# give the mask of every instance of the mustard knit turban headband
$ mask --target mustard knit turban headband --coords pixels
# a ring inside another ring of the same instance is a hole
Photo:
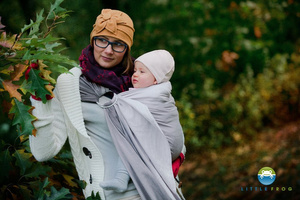
[[[130,17],[125,13],[117,10],[105,9],[103,9],[101,13],[97,18],[95,24],[93,25],[93,29],[90,35],[90,41],[92,46],[93,44],[93,37],[98,36],[108,36],[116,38],[126,43],[130,49],[133,43],[134,30],[134,26],[132,21]]]

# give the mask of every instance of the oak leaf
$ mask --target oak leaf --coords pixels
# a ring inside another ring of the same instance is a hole
[[[17,90],[21,87],[18,85],[16,85],[12,83],[12,80],[6,80],[2,82],[3,85],[5,90],[9,93],[10,97],[11,98],[15,98],[19,101],[22,101],[22,96]]]
[[[17,65],[13,66],[13,70],[10,74],[12,82],[13,81],[18,81],[20,80],[20,76],[21,78],[28,67],[28,65],[20,64],[15,64]]]
[[[26,170],[31,167],[32,163],[29,158],[32,157],[32,154],[28,153],[25,152],[25,149],[19,149],[21,150],[16,150],[14,154],[13,155],[16,159],[16,164],[21,170],[21,174],[24,175]]]
[[[39,69],[41,72],[40,76],[44,78],[43,79],[50,82],[51,83],[55,84],[56,82],[50,75],[52,72],[48,70],[44,69],[47,67],[48,67],[48,66],[44,64],[42,60],[40,60],[38,61]]]
[[[7,69],[6,70],[2,70],[1,73],[8,74],[9,74],[11,79],[9,80],[5,80],[2,82],[4,89],[5,92],[6,90],[9,94],[11,99],[12,98],[16,98],[20,101],[22,101],[21,96],[22,98],[22,94],[19,93],[18,90],[21,87],[18,85],[16,85],[12,82],[17,81],[19,81],[28,66],[26,65],[20,64],[18,64],[14,66],[11,66]]]
[[[30,113],[33,108],[33,107],[25,105],[24,103],[19,101],[15,98],[13,98],[12,102],[11,100],[12,107],[9,112],[9,114],[14,114],[12,125],[20,125],[20,129],[21,131],[20,135],[25,135],[23,134],[30,135],[31,135],[34,129],[32,122],[36,120],[37,118],[31,114]]]
[[[46,97],[47,95],[51,95],[51,92],[48,90],[52,88],[51,87],[46,85],[50,85],[48,84],[50,83],[42,78],[41,79],[40,73],[41,71],[39,70],[31,69],[29,73],[29,77],[25,85],[23,82],[22,86],[22,90],[26,90],[30,92],[31,94],[36,96],[40,98],[44,102],[42,103],[46,103],[47,99]],[[48,87],[46,89],[45,85],[46,86]]]
[[[8,39],[6,32],[2,32],[0,39],[0,46],[6,47],[7,48],[11,48],[11,46],[13,50],[22,50],[23,48],[21,43],[20,42],[16,42],[17,36],[17,34],[15,34],[11,36]]]

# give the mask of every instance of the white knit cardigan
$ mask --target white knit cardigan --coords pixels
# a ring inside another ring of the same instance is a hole
[[[92,192],[96,193],[99,192],[102,200],[106,200],[103,191],[99,184],[104,178],[104,164],[102,156],[99,150],[88,135],[84,125],[79,88],[79,78],[81,74],[81,70],[78,68],[71,69],[69,74],[61,74],[58,78],[56,87],[54,91],[55,97],[44,104],[42,102],[31,99],[32,104],[35,108],[32,113],[39,119],[33,124],[37,130],[36,136],[30,136],[29,138],[31,151],[37,161],[45,161],[54,157],[62,148],[68,137],[74,161],[80,180],[84,180],[87,184],[87,185],[83,192],[86,198],[90,196]]]

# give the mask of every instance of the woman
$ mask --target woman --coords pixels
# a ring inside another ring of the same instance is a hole
[[[82,91],[80,88],[82,81],[90,81],[101,85],[102,92],[111,91],[117,93],[128,90],[131,86],[130,77],[133,66],[130,51],[133,42],[134,28],[131,18],[126,14],[120,11],[107,9],[103,9],[101,13],[97,18],[90,36],[90,40],[91,44],[84,49],[79,59],[81,68],[74,68],[70,70],[71,74],[63,74],[59,76],[54,93],[55,97],[50,100],[45,104],[31,97],[32,104],[35,108],[32,113],[39,119],[33,124],[37,130],[36,136],[30,136],[30,144],[31,150],[35,158],[39,161],[44,161],[52,158],[59,152],[68,138],[73,156],[74,162],[80,179],[85,181],[87,185],[83,191],[85,197],[90,197],[92,192],[100,194],[102,200],[109,199],[141,199],[132,181],[126,191],[119,193],[112,191],[104,191],[99,185],[100,181],[112,179],[115,174],[117,161],[119,157],[110,135],[103,111],[95,102],[90,92]]]
[[[62,74],[58,78],[56,87],[54,91],[55,97],[51,99],[45,104],[35,98],[31,98],[32,104],[35,108],[32,113],[39,119],[33,124],[37,130],[36,136],[30,136],[30,144],[31,150],[35,158],[39,161],[44,161],[52,158],[59,152],[68,138],[73,156],[74,162],[80,179],[85,181],[87,185],[83,191],[86,198],[90,196],[92,192],[100,194],[102,200],[124,199],[131,200],[145,198],[140,194],[131,180],[126,190],[122,192],[118,192],[113,190],[103,190],[100,186],[100,182],[112,179],[116,174],[119,155],[113,142],[103,110],[97,103],[101,95],[105,95],[109,91],[116,93],[126,91],[132,86],[130,81],[133,69],[133,62],[130,54],[130,50],[133,42],[134,29],[133,22],[127,14],[116,10],[104,9],[97,18],[90,36],[90,44],[82,52],[79,58],[81,69],[77,68],[71,69],[69,74]],[[143,183],[135,182],[139,190],[143,189],[145,192],[148,188],[143,188]],[[89,85],[97,86],[95,88],[85,87]],[[175,168],[179,168],[181,161]],[[161,199],[160,196],[156,199]]]

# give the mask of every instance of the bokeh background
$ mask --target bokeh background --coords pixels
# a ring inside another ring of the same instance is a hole
[[[72,11],[62,24],[53,31],[54,36],[66,38],[61,42],[68,48],[61,52],[77,62],[82,49],[89,44],[89,35],[95,20],[102,8],[111,8],[125,11],[133,20],[136,29],[132,54],[135,58],[148,51],[156,49],[165,49],[171,52],[175,59],[176,69],[171,81],[173,86],[173,95],[176,101],[185,135],[187,151],[186,159],[179,172],[182,183],[182,190],[187,200],[213,199],[300,199],[300,74],[300,2],[295,0],[248,1],[244,0],[192,0],[188,1],[176,0],[100,0],[96,1],[74,0],[64,0],[61,6]],[[29,199],[38,193],[38,189],[47,176],[51,186],[57,189],[56,194],[67,189],[71,192],[74,199],[83,199],[70,154],[67,144],[62,153],[48,162],[38,163],[34,160],[26,143],[20,142],[14,128],[4,112],[1,112],[0,134],[1,144],[1,184],[0,199]],[[16,34],[26,24],[35,19],[36,13],[42,9],[49,10],[51,0],[0,0],[0,15],[7,34]],[[277,176],[275,182],[264,191],[265,186],[259,183],[257,176],[258,171],[265,166],[273,168]],[[31,162],[19,163],[23,160],[16,158],[16,151],[20,157]],[[272,186],[275,191],[271,191]]]

